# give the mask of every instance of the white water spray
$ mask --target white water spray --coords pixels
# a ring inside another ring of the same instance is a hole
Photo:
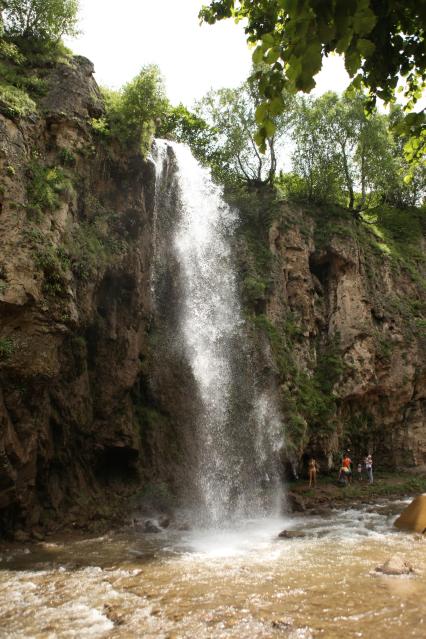
[[[257,515],[271,509],[271,493],[277,493],[279,484],[277,457],[281,442],[281,426],[271,393],[269,397],[257,390],[256,378],[249,360],[241,308],[238,297],[238,285],[231,251],[230,240],[238,221],[238,215],[224,202],[221,189],[212,180],[208,170],[200,166],[186,146],[158,140],[155,154],[158,180],[164,170],[167,145],[172,148],[175,165],[175,185],[177,192],[178,221],[174,236],[174,252],[178,264],[182,295],[180,317],[180,329],[186,357],[190,364],[202,404],[196,429],[198,456],[196,474],[197,491],[201,498],[204,519],[216,525],[232,516]],[[157,215],[161,216],[162,212],[159,207]]]

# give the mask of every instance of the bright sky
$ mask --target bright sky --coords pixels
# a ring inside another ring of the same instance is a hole
[[[176,104],[181,102],[190,107],[194,100],[201,98],[210,88],[233,87],[244,81],[248,76],[251,65],[251,53],[247,46],[242,26],[228,20],[212,26],[199,24],[198,11],[208,0],[118,0],[80,0],[80,37],[66,41],[74,52],[85,56],[94,61],[98,83],[116,89],[134,77],[143,65],[151,63],[158,64],[165,79],[169,99]],[[328,90],[342,91],[349,82],[341,58],[333,57],[327,60],[319,76],[315,93],[320,94]]]

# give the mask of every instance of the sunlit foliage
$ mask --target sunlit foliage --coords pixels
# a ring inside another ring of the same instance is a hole
[[[2,0],[3,9],[2,14],[6,36],[33,38],[51,41],[59,41],[63,35],[75,35],[76,30],[78,7],[78,0]]]
[[[426,22],[426,4],[416,0],[214,0],[200,11],[200,17],[206,22],[212,24],[225,18],[244,19],[248,43],[254,46],[253,62],[262,65],[255,73],[262,99],[259,133],[259,146],[264,150],[272,113],[284,108],[280,101],[282,90],[309,92],[315,85],[314,77],[321,69],[323,57],[335,52],[344,55],[345,66],[352,80],[352,87],[356,89],[365,88],[369,92],[370,109],[379,97],[387,103],[394,101],[400,76],[405,79],[404,91],[409,111],[421,96],[426,79],[426,56],[424,42],[424,26]],[[424,112],[419,115],[411,114],[405,122],[406,131],[412,129],[405,148],[407,159],[419,160],[424,151],[426,140]]]

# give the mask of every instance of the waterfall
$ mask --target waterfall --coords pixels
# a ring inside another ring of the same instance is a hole
[[[238,291],[238,282],[231,249],[231,241],[238,223],[238,214],[224,202],[221,188],[212,181],[209,171],[199,164],[186,146],[166,141],[156,141],[153,153],[158,183],[156,187],[156,216],[158,220],[155,226],[157,235],[163,216],[174,224],[168,249],[176,263],[176,274],[180,293],[176,340],[181,340],[183,353],[191,369],[200,403],[194,430],[196,457],[194,461],[194,489],[199,497],[199,507],[203,520],[216,525],[234,516],[260,515],[271,510],[279,489],[278,456],[282,441],[282,428],[272,391],[263,389],[254,371]],[[175,212],[174,218],[169,214],[173,208]]]

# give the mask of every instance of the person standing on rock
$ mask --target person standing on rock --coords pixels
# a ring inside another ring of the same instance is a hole
[[[309,461],[308,465],[309,483],[309,487],[316,487],[316,477],[318,469],[317,463],[315,459],[313,458],[312,457]]]
[[[367,474],[369,484],[373,484],[373,464],[372,455],[370,454],[369,453],[365,459],[365,466]]]

